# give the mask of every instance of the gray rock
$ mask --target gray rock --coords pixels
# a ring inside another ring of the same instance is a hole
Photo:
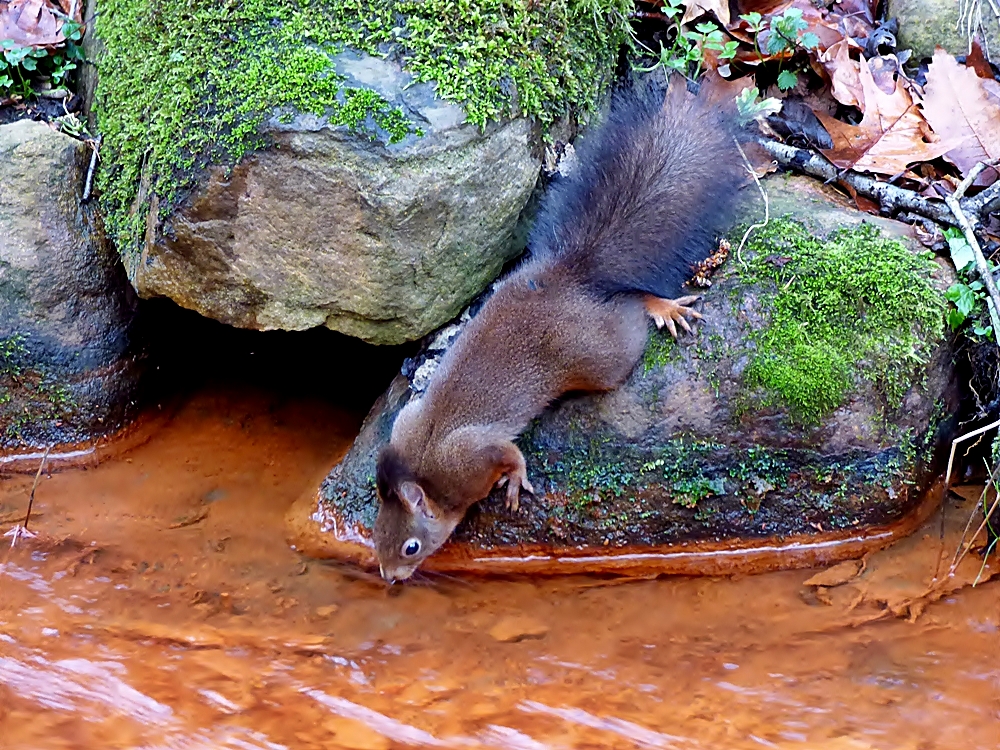
[[[914,61],[932,57],[936,46],[941,46],[953,55],[963,55],[969,53],[969,39],[964,29],[959,30],[960,0],[888,0],[887,17],[897,17],[899,21],[899,49],[912,49]],[[1000,36],[1000,24],[984,9],[985,33],[987,45],[995,54]]]
[[[438,99],[429,84],[417,84],[394,62],[347,52],[339,56],[336,69],[347,78],[345,85],[372,88],[404,112],[423,132],[395,144],[367,139],[312,115],[275,116],[266,127],[272,146],[249,157],[228,173],[220,167],[210,171],[202,186],[161,224],[156,223],[157,205],[151,208],[145,251],[130,276],[142,297],[167,296],[186,308],[231,325],[257,329],[299,330],[322,325],[377,344],[394,344],[417,339],[451,319],[498,274],[503,265],[521,250],[516,231],[519,215],[532,193],[540,168],[536,128],[525,118],[495,124],[484,132],[466,123],[462,108]]]
[[[474,509],[456,531],[457,559],[472,559],[483,550],[546,549],[602,549],[636,545],[648,548],[689,542],[822,533],[895,524],[919,504],[957,404],[950,338],[944,336],[942,292],[955,278],[946,265],[923,260],[897,296],[921,287],[928,321],[910,355],[874,351],[850,367],[843,396],[816,419],[805,416],[799,407],[813,403],[815,393],[780,399],[750,373],[760,371],[758,334],[774,325],[776,282],[744,273],[743,268],[784,267],[790,260],[780,249],[794,227],[773,220],[774,249],[731,258],[705,294],[703,319],[696,338],[674,345],[667,334],[652,329],[645,359],[622,388],[610,393],[566,398],[538,418],[519,440],[538,496],[524,500],[517,514],[504,508],[499,493]],[[419,357],[409,362],[370,413],[352,449],[328,477],[311,507],[313,531],[290,517],[304,548],[360,560],[364,556],[343,544],[324,545],[320,532],[348,528],[356,541],[369,532],[377,510],[373,473],[377,451],[387,440],[397,411],[420,390],[456,331],[451,326],[430,340]],[[883,236],[895,237],[918,258],[924,252],[901,224],[860,214],[808,179],[778,176],[767,181],[773,218],[789,212],[821,239],[837,227],[857,229],[862,222],[874,223]],[[866,327],[879,278],[903,278],[906,260],[897,267],[880,269],[879,276],[858,275],[859,284],[845,296],[846,327]],[[918,318],[905,301],[893,323],[874,321],[874,331],[889,331],[886,346],[893,347]],[[924,364],[898,370],[900,381],[879,380],[879,367],[920,356]],[[792,394],[811,378],[808,366],[785,383]],[[786,275],[823,273],[823,265],[795,266]],[[836,285],[820,286],[819,295]]]
[[[98,219],[79,202],[91,152],[83,143],[56,132],[44,123],[24,120],[0,127],[0,446],[7,448],[50,443],[73,443],[111,432],[130,418],[142,359],[133,348],[131,332],[135,299],[115,250],[104,242]]]

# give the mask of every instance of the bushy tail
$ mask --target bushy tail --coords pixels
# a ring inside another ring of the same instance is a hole
[[[598,294],[608,298],[620,293],[647,293],[662,297],[676,297],[680,286],[692,276],[692,265],[711,253],[718,234],[728,228],[738,190],[747,173],[734,139],[737,131],[734,117],[717,104],[708,104],[676,86],[668,94],[627,92],[616,95],[606,121],[582,138],[577,150],[579,162],[570,175],[551,187],[543,201],[529,244],[535,257],[550,256]]]

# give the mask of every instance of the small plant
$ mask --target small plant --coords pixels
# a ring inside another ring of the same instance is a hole
[[[744,125],[753,120],[763,118],[780,111],[782,106],[781,100],[771,97],[758,101],[761,91],[756,87],[743,89],[735,98],[740,125]]]
[[[987,298],[982,281],[976,280],[968,283],[958,282],[952,285],[945,293],[945,297],[956,306],[947,312],[946,320],[951,330],[957,330],[970,318],[978,318],[981,310],[981,303]],[[952,261],[958,273],[970,273],[975,263],[973,252],[961,230],[951,226],[943,231],[949,246]],[[989,336],[993,334],[993,325],[982,326],[974,322],[971,329],[975,336]]]
[[[66,17],[63,22],[62,31],[66,41],[64,46],[59,49],[40,47],[22,46],[9,39],[0,41],[0,95],[28,98],[35,86],[47,82],[54,86],[64,85],[67,77],[85,57],[81,43],[84,26]]]
[[[758,11],[739,16],[747,24],[754,37],[755,47],[760,55],[759,35],[767,31],[765,49],[769,56],[789,57],[799,50],[814,50],[819,44],[819,39],[816,34],[806,31],[809,26],[803,18],[801,9],[792,7],[785,10],[782,15],[771,17],[767,23]],[[798,83],[798,74],[792,70],[785,69],[780,71],[777,78],[777,87],[784,92],[791,89]]]
[[[650,72],[660,68],[677,71],[691,80],[696,80],[700,74],[705,60],[705,50],[717,51],[719,59],[728,61],[736,56],[739,42],[732,40],[726,41],[723,32],[714,23],[706,22],[697,24],[692,32],[683,30],[679,20],[685,10],[682,0],[667,0],[660,11],[670,19],[674,33],[673,43],[668,47],[661,44],[657,60],[651,67],[637,69],[643,72]]]
[[[945,293],[945,297],[956,306],[949,310],[946,319],[952,330],[956,330],[962,326],[968,318],[972,317],[980,311],[980,303],[987,298],[981,281],[976,280],[967,284],[960,282],[953,284]],[[984,326],[973,325],[973,333],[978,336],[990,336],[994,330],[991,325]]]
[[[694,508],[700,501],[712,496],[724,495],[726,491],[724,478],[719,478],[710,480],[702,475],[691,479],[681,479],[673,482],[672,486],[673,496],[672,502],[686,508]]]

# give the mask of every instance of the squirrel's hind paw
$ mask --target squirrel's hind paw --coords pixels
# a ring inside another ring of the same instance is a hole
[[[507,492],[506,490],[505,506],[512,511],[516,512],[519,508],[520,492],[522,488],[530,494],[534,495],[534,490],[532,485],[525,474],[512,473],[512,474],[501,477],[497,484],[502,487],[506,484]]]
[[[658,329],[666,326],[674,338],[678,338],[677,323],[687,332],[693,334],[694,332],[688,322],[687,318],[700,319],[704,316],[689,306],[701,298],[696,295],[685,296],[674,300],[659,298],[651,295],[645,297],[644,304],[648,315],[652,318]]]

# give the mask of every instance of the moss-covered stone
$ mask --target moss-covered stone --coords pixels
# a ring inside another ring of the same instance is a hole
[[[577,110],[585,113],[595,106],[612,73],[631,3],[624,0],[530,3],[513,0],[224,0],[102,0],[96,30],[105,48],[99,59],[100,79],[95,107],[104,141],[100,184],[110,233],[124,254],[137,256],[146,229],[148,201],[156,194],[160,216],[167,216],[207,165],[231,165],[265,144],[261,124],[274,113],[289,119],[295,112],[316,114],[389,145],[420,133],[406,115],[369,88],[346,85],[333,60],[346,48],[398,58],[417,81],[434,82],[439,95],[462,105],[470,121],[481,126],[504,115],[525,114],[546,124]]]
[[[745,284],[765,284],[769,288],[759,298],[766,322],[750,334],[754,347],[743,381],[750,391],[762,390],[750,398],[764,408],[779,402],[790,408],[793,418],[814,424],[842,404],[847,394],[859,377],[872,382],[883,396],[885,409],[897,409],[916,375],[944,334],[945,301],[930,279],[937,267],[929,253],[914,253],[897,237],[886,236],[870,224],[839,230],[824,238],[813,235],[802,223],[780,218],[755,234],[747,246],[748,263],[735,267]]]
[[[933,262],[899,223],[878,220],[876,227],[861,214],[813,192],[809,181],[775,178],[765,184],[774,205],[797,218],[774,220],[719,272],[706,294],[697,336],[674,343],[669,334],[651,327],[646,356],[623,386],[612,392],[564,399],[540,416],[518,440],[537,494],[515,514],[504,507],[500,492],[476,507],[456,531],[455,541],[474,550],[537,544],[585,549],[667,545],[682,542],[809,534],[896,522],[917,504],[951,428],[957,398],[950,342],[945,336],[943,292],[954,278],[949,268]],[[328,518],[339,518],[362,532],[373,520],[377,505],[372,477],[377,450],[388,438],[395,413],[413,394],[408,377],[401,375],[373,410],[352,450],[320,490]],[[404,372],[425,371],[431,366],[420,360]]]

